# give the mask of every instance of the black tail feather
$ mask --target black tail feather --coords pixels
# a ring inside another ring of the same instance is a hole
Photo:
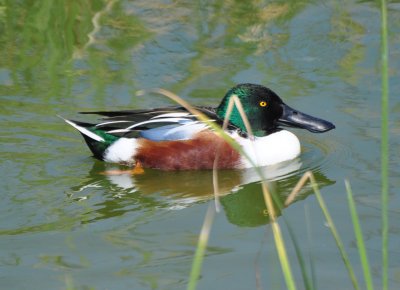
[[[109,144],[107,144],[104,142],[100,142],[89,137],[84,134],[81,133],[87,145],[95,158],[102,161],[104,160],[104,153],[107,148]]]

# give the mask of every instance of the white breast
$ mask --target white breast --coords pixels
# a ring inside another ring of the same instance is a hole
[[[280,131],[264,137],[255,137],[254,141],[238,136],[232,136],[242,147],[247,154],[253,161],[253,162],[259,166],[264,166],[276,164],[284,161],[291,160],[300,155],[301,148],[300,147],[300,143],[295,134],[285,130]],[[249,168],[253,166],[247,158],[242,157],[241,164],[243,168]]]

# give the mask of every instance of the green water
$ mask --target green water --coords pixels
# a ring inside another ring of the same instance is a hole
[[[378,2],[372,1],[79,1],[0,1],[0,173],[0,289],[185,289],[200,228],[207,208],[212,199],[212,172],[164,172],[146,170],[144,176],[105,176],[100,173],[110,168],[92,158],[80,135],[56,116],[79,119],[78,111],[158,107],[172,103],[157,95],[135,96],[136,91],[147,88],[162,87],[177,93],[192,104],[216,105],[227,89],[239,82],[261,83],[272,88],[292,107],[334,122],[338,129],[325,134],[313,134],[299,130],[292,130],[301,140],[304,149],[301,157],[287,164],[265,169],[282,201],[307,169],[314,172],[361,283],[362,273],[343,182],[346,177],[351,182],[364,231],[375,284],[380,288],[381,243],[380,194],[380,19]],[[221,200],[221,211],[216,217],[198,289],[285,289],[258,181],[253,171],[221,171],[221,190],[227,194]],[[318,289],[351,289],[351,283],[315,198],[307,186],[297,201],[281,213],[293,227],[301,248],[307,259],[313,261]],[[399,78],[400,60],[400,3],[389,3],[390,99],[390,179],[389,284],[393,290],[400,286],[399,168],[400,124]],[[297,283],[301,290],[302,282],[294,251],[284,230]]]

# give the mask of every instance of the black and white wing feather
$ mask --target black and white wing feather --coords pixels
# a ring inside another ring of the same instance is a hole
[[[207,125],[200,121],[183,107],[168,107],[163,108],[144,110],[106,111],[88,112],[80,112],[83,114],[95,114],[103,116],[102,121],[94,126],[110,134],[127,137],[141,137],[156,141],[169,140],[182,140],[189,139],[198,132],[208,129]],[[217,115],[214,108],[202,107],[194,107],[198,110],[214,121],[218,124],[222,124],[223,121]],[[231,125],[229,129],[238,129]]]

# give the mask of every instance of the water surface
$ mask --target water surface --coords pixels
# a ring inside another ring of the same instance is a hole
[[[82,118],[77,111],[148,108],[167,105],[172,103],[158,95],[135,96],[135,91],[159,86],[177,93],[192,104],[216,105],[230,86],[242,82],[260,83],[273,88],[291,107],[335,122],[337,129],[325,134],[313,134],[299,130],[292,130],[301,140],[304,153],[297,159],[277,167],[265,169],[277,194],[283,201],[304,172],[313,170],[361,283],[362,275],[343,182],[345,178],[351,182],[365,235],[375,282],[379,289],[381,275],[380,166],[380,25],[379,7],[375,1],[244,1],[85,1],[0,1],[0,122],[1,130],[0,169],[2,173],[0,215],[0,289],[185,289],[200,228],[208,205],[212,200],[212,172],[161,172],[149,169],[141,176],[105,176],[100,173],[110,167],[92,158],[79,134],[57,117]],[[285,289],[257,177],[252,170],[221,172],[221,213],[216,216],[199,285],[200,289],[254,289],[261,284],[263,289]],[[317,202],[310,188],[306,186],[296,202],[280,213],[292,226],[305,256],[313,260],[317,285],[321,289],[351,289],[351,284]],[[399,220],[400,104],[396,94],[400,91],[399,72],[400,5],[394,2],[389,4],[391,117],[390,122],[391,167],[390,210],[390,285],[393,290],[400,286]],[[284,230],[297,284],[302,288],[302,281],[288,233]]]

